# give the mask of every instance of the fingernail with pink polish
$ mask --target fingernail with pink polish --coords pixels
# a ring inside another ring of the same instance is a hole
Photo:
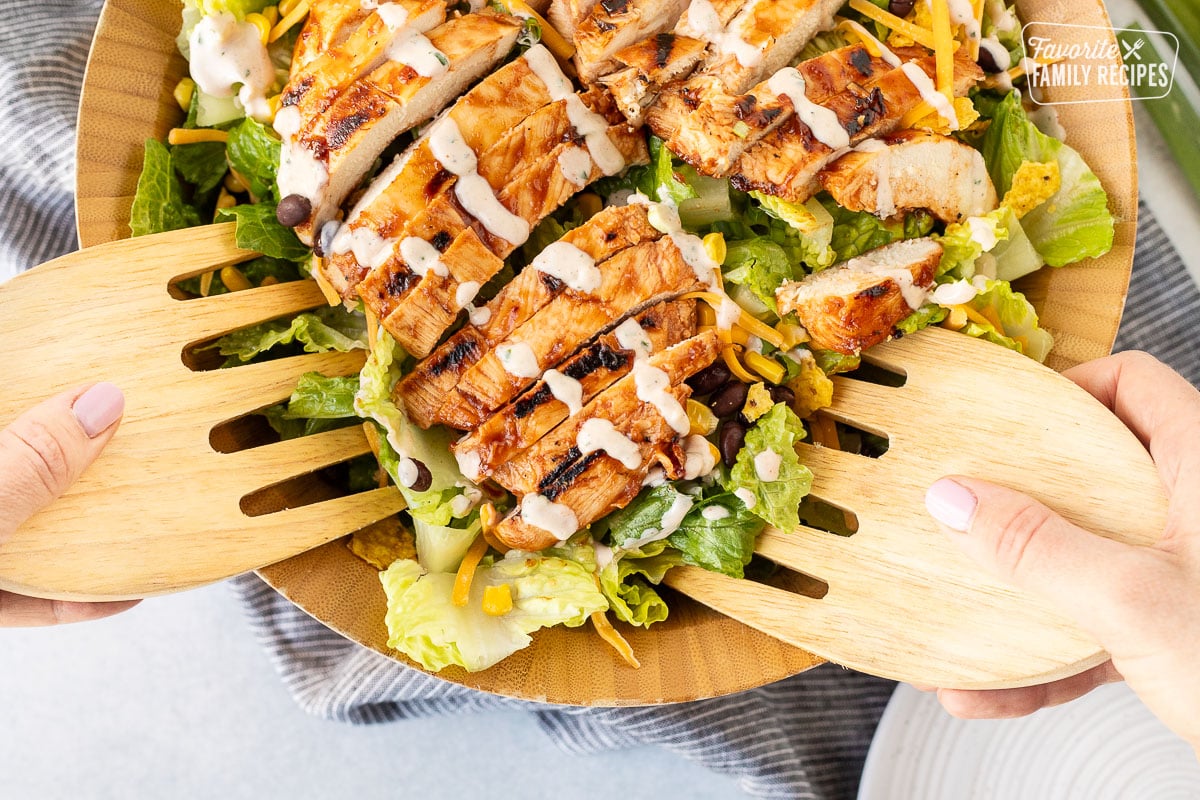
[[[124,410],[125,400],[122,390],[112,383],[102,382],[93,386],[77,398],[72,407],[74,415],[88,436],[94,439],[120,418]]]
[[[968,530],[977,505],[977,499],[971,491],[962,485],[948,478],[943,478],[934,483],[927,491],[925,498],[927,509],[932,516],[944,525],[956,531],[964,532]]]

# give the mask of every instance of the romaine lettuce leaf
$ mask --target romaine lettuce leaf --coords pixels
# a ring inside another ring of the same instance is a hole
[[[230,128],[227,149],[229,164],[247,182],[250,193],[260,201],[277,202],[276,175],[280,159],[281,144],[268,127],[249,116]]]
[[[684,563],[738,578],[743,577],[745,565],[749,563],[753,553],[755,540],[764,527],[763,520],[746,508],[745,503],[728,492],[704,498],[691,509],[677,531],[667,538],[667,542],[678,550]],[[724,509],[725,516],[717,517],[718,509]],[[706,509],[708,514],[714,518],[705,517]]]
[[[344,426],[358,420],[352,404],[357,384],[356,377],[327,377],[313,371],[302,376],[288,401],[266,409],[262,412],[273,429],[285,440],[305,436]]]
[[[455,576],[451,573],[424,573],[419,563],[408,560],[397,561],[379,575],[387,598],[388,609],[385,619],[389,634],[388,644],[434,672],[455,664],[471,671],[483,670],[531,643],[530,632],[558,624],[574,627],[584,624],[592,613],[608,609],[608,601],[596,585],[593,574],[574,561],[525,553],[515,553],[488,566],[477,567],[467,605],[460,607],[451,604],[451,594]],[[509,584],[514,609],[504,616],[490,616],[482,611],[482,597],[485,587]]]
[[[763,236],[748,240],[738,240],[727,242],[727,252],[722,272],[725,280],[736,285],[745,286],[773,313],[777,312],[775,292],[784,282],[795,279],[804,273],[791,264],[784,249],[768,237]]]
[[[1111,249],[1114,236],[1114,220],[1108,209],[1106,192],[1095,175],[1076,151],[1059,141],[1042,133],[1029,119],[1021,105],[1020,93],[1013,91],[997,106],[981,145],[981,150],[998,193],[1003,196],[1011,185],[1013,176],[1025,161],[1042,163],[1056,159],[1060,167],[1061,183],[1058,193],[1023,217],[1022,225],[1031,242],[1050,266],[1061,266],[1104,254]]]
[[[363,315],[347,313],[342,307],[324,307],[311,312],[302,313],[290,320],[274,320],[230,333],[222,337],[212,346],[222,355],[235,362],[248,362],[279,345],[298,343],[303,345],[304,351],[312,353],[333,351],[346,352],[357,349],[367,350],[366,324]]]
[[[882,220],[869,213],[853,211],[841,207],[828,196],[821,202],[833,219],[830,246],[836,254],[835,264],[856,257],[865,252],[901,239],[916,238],[927,235],[933,226],[933,218],[925,211],[910,211],[900,220]]]
[[[895,328],[904,334],[909,335],[929,326],[937,324],[944,320],[948,313],[946,309],[934,303],[928,303],[916,310],[896,324]]]
[[[478,535],[481,527],[477,516],[466,528],[460,528],[431,524],[421,519],[414,518],[413,528],[415,533],[417,556],[420,563],[428,572],[452,572],[456,571],[464,556]]]
[[[167,146],[153,139],[146,139],[143,163],[130,213],[130,228],[133,236],[139,236],[196,226],[200,224],[199,214],[195,208],[184,201],[181,186],[176,174],[171,153]]]
[[[617,551],[613,559],[598,573],[601,589],[609,602],[610,608],[618,619],[633,625],[646,627],[666,619],[669,611],[666,603],[652,586],[660,583],[666,572],[672,567],[682,563],[681,555],[663,539],[648,544],[638,550],[625,552]]]
[[[794,445],[806,436],[802,422],[786,404],[778,403],[747,432],[744,445],[724,482],[725,488],[732,493],[744,488],[753,494],[754,502],[748,508],[752,514],[784,531],[792,531],[799,524],[798,507],[801,499],[810,492],[813,477],[811,471],[800,463]],[[773,478],[760,476],[760,465],[764,471],[777,465],[777,473]]]
[[[831,246],[834,229],[834,218],[823,205],[813,198],[801,204],[757,192],[750,192],[751,196],[768,216],[782,222],[795,231],[799,249],[799,258],[811,271],[819,271],[833,264],[838,256]]]
[[[1014,291],[1006,281],[988,280],[984,291],[977,295],[969,304],[984,316],[996,318],[1001,324],[1003,331],[997,329],[994,324],[969,321],[961,332],[974,337],[981,338],[1025,354],[1042,363],[1053,345],[1053,338],[1049,333],[1040,328],[1036,311],[1023,294]]]
[[[257,251],[267,256],[295,261],[307,260],[311,252],[296,236],[293,230],[282,225],[277,221],[274,201],[252,205],[244,204],[218,211],[218,222],[233,221],[237,223],[235,237],[238,247]]]
[[[983,253],[992,249],[1000,242],[1006,240],[1009,235],[1008,224],[1019,225],[1015,217],[1009,209],[1001,207],[982,216],[947,225],[943,234],[935,237],[944,249],[937,272],[938,280],[968,279],[974,276],[976,262]]]
[[[202,142],[198,143],[169,146],[173,165],[180,176],[194,187],[195,195],[205,195],[217,187],[226,173],[225,144],[220,142]]]

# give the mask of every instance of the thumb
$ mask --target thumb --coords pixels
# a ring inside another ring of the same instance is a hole
[[[925,495],[929,513],[950,531],[952,539],[973,559],[1005,582],[1038,595],[1097,635],[1107,632],[1115,621],[1113,600],[1129,596],[1132,582],[1145,578],[1146,572],[1138,569],[1138,549],[1094,534],[1071,523],[1041,503],[1021,493],[980,480],[956,476],[936,481]]]
[[[98,456],[113,434],[124,409],[124,396],[118,387],[110,383],[97,383],[57,395],[35,406],[0,431],[0,542],[5,539],[30,517],[62,494]]]

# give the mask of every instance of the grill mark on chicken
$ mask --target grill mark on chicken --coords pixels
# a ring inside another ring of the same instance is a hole
[[[448,351],[432,361],[427,367],[429,375],[436,377],[459,366],[470,359],[476,356],[479,350],[479,346],[477,342],[468,339],[455,343]]]
[[[567,453],[564,459],[547,475],[540,481],[537,488],[539,493],[554,501],[559,497],[593,464],[605,455],[602,451],[595,451],[584,456],[577,447],[572,447]]]

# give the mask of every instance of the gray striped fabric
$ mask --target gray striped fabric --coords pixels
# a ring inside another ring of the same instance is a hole
[[[888,682],[829,666],[759,689],[723,699],[673,706],[618,709],[580,709],[527,704],[472,691],[413,670],[348,642],[302,613],[251,575],[233,582],[256,632],[295,699],[307,712],[335,720],[361,724],[441,714],[520,708],[534,713],[549,736],[569,753],[580,754],[644,744],[657,744],[713,769],[739,776],[746,791],[753,796],[828,799],[853,797],[870,738],[892,688]],[[8,125],[0,147],[0,279],[75,248],[71,196],[76,105],[88,43],[100,2],[5,0],[0,5],[0,116]],[[1200,316],[1200,295],[1162,231],[1143,206],[1134,278],[1117,349],[1145,348],[1172,364],[1194,383],[1200,383],[1200,354],[1193,325]]]

